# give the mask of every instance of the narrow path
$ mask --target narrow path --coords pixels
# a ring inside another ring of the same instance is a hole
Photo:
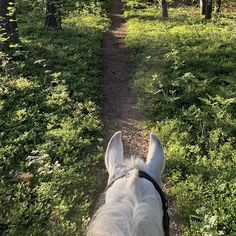
[[[122,11],[122,0],[113,0],[113,1],[110,13],[112,21],[112,25],[108,31],[104,36],[103,45],[103,75],[102,86],[105,99],[103,110],[104,124],[104,135],[107,140],[111,137],[114,132],[121,130],[123,139],[124,149],[125,155],[129,155],[132,154],[138,156],[145,157],[147,152],[148,144],[148,136],[143,131],[140,124],[140,117],[137,110],[136,101],[132,86],[131,73],[131,63],[129,59],[127,48],[124,41],[126,34],[125,20]]]
[[[104,134],[106,141],[117,131],[121,129],[123,136],[122,134],[125,155],[128,156],[133,155],[146,158],[148,147],[149,134],[145,134],[140,124],[141,118],[137,110],[137,103],[133,89],[131,75],[132,69],[127,48],[124,41],[127,32],[125,24],[125,21],[122,10],[122,0],[113,0],[112,6],[110,12],[112,23],[110,28],[104,36],[103,43],[103,73],[102,86],[105,99],[103,110]],[[175,236],[180,236],[181,234],[175,222],[171,220],[171,226],[170,235]]]

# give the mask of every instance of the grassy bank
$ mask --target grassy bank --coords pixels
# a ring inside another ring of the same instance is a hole
[[[101,121],[99,113],[100,95],[99,84],[101,57],[101,38],[109,23],[102,5],[98,2],[87,5],[79,4],[73,1],[64,5],[62,30],[57,32],[53,30],[45,31],[43,24],[43,7],[39,2],[35,5],[22,1],[18,1],[18,24],[21,41],[21,47],[13,48],[9,54],[1,54],[2,63],[0,78],[0,169],[1,176],[0,189],[0,235],[81,235],[88,220],[93,197],[103,177],[103,173],[99,173],[93,169],[101,155]]]
[[[199,9],[185,8],[170,9],[168,19],[161,20],[159,9],[151,7],[147,8],[136,1],[126,0],[125,13],[127,19],[128,33],[126,41],[131,53],[134,64],[133,75],[139,103],[139,108],[144,113],[146,127],[157,133],[163,143],[167,158],[165,174],[165,182],[168,187],[174,210],[185,235],[232,235],[236,232],[235,219],[236,204],[235,199],[236,187],[235,183],[236,177],[235,173],[236,151],[235,147],[236,123],[236,85],[235,81],[236,75],[236,46],[235,42],[236,32],[235,24],[236,18],[233,14],[227,17],[215,18],[206,22],[199,15]]]

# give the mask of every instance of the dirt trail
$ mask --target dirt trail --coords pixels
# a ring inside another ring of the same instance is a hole
[[[125,155],[130,157],[130,154],[141,157],[146,157],[148,148],[149,134],[145,134],[140,124],[141,118],[137,110],[137,103],[133,89],[131,75],[132,70],[127,47],[125,44],[124,39],[126,36],[127,30],[125,25],[125,21],[122,10],[122,0],[113,0],[112,6],[110,12],[110,16],[112,20],[112,24],[110,28],[103,37],[103,78],[101,82],[105,99],[103,109],[104,135],[106,142],[116,131],[121,130],[123,135],[122,134]],[[170,235],[175,236],[180,236],[181,234],[177,226],[174,221],[171,221],[171,226]]]
[[[126,34],[125,20],[122,11],[122,4],[121,0],[113,0],[113,2],[110,13],[112,24],[108,32],[104,35],[103,46],[103,76],[102,85],[105,101],[103,109],[104,125],[104,135],[107,140],[111,137],[114,132],[121,130],[123,139],[124,149],[125,155],[129,155],[131,154],[145,157],[147,152],[148,144],[148,136],[143,131],[140,124],[140,116],[137,111],[136,100],[132,87],[131,72],[131,63],[128,54],[127,48],[124,41]]]

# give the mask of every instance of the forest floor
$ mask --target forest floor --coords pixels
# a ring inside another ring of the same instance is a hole
[[[132,64],[130,60],[128,50],[124,40],[126,36],[127,30],[122,10],[122,0],[113,0],[110,12],[110,15],[112,22],[111,26],[104,36],[103,43],[103,78],[101,83],[105,99],[103,107],[104,137],[107,142],[116,131],[121,130],[124,148],[124,152],[125,156],[133,155],[145,158],[147,154],[148,146],[148,134],[143,130],[141,122],[141,116],[138,111],[137,106],[137,100],[133,89],[132,80]],[[171,221],[171,227],[170,234],[176,236],[181,235],[180,231],[174,221]]]

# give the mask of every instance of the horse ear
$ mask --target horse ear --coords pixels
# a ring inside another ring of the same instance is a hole
[[[114,174],[114,171],[118,168],[122,166],[123,154],[122,135],[120,130],[113,135],[108,144],[105,156],[105,163],[107,170],[109,174]]]
[[[153,134],[151,134],[150,137],[150,142],[149,146],[148,155],[147,159],[146,164],[151,173],[156,177],[160,177],[160,175],[162,172],[164,168],[165,161],[164,152],[161,143],[157,137]]]

